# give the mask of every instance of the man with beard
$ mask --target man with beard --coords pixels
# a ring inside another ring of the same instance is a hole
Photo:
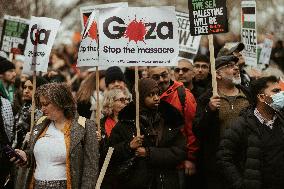
[[[15,66],[14,64],[5,58],[4,58],[0,56],[0,92],[3,97],[7,99],[13,104],[14,98],[14,94],[15,90],[14,85],[16,77]]]
[[[193,87],[193,85],[192,80],[194,76],[193,69],[193,67],[192,62],[186,59],[182,59],[178,61],[178,66],[174,68],[174,74],[175,80],[183,83],[185,87],[189,89],[190,91]]]
[[[160,97],[162,101],[166,101],[177,109],[183,116],[185,123],[185,127],[184,125],[183,131],[187,139],[187,160],[183,162],[180,168],[185,174],[190,176],[195,174],[196,170],[195,165],[196,156],[198,149],[198,144],[196,139],[192,131],[192,122],[195,115],[196,107],[196,103],[193,95],[188,89],[184,87],[182,83],[175,81],[170,80],[170,73],[168,68],[164,67],[150,67],[149,72],[149,77],[157,81],[162,93]],[[180,175],[181,179],[183,175]]]
[[[219,177],[216,165],[216,159],[215,155],[221,138],[229,122],[237,117],[242,109],[249,105],[249,98],[250,96],[248,92],[244,87],[240,85],[241,83],[239,68],[237,64],[238,58],[232,55],[228,56],[223,56],[216,59],[216,74],[218,95],[214,96],[212,94],[212,89],[205,93],[198,101],[197,112],[194,122],[193,130],[200,142],[201,147],[200,162],[200,166],[204,186],[201,188],[216,189],[223,188],[222,183],[222,179]]]
[[[245,47],[245,46],[243,43],[239,42],[238,41],[235,45],[230,48],[226,48],[225,46],[221,48],[217,55],[217,57],[232,55],[233,55],[239,59],[237,63],[238,66],[240,71],[241,80],[241,84],[246,87],[249,87],[251,80],[251,79],[247,73],[244,69],[245,65],[245,60],[241,53]]]

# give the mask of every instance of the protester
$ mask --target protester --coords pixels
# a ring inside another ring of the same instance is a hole
[[[15,117],[15,138],[13,142],[13,147],[17,148],[21,148],[23,144],[25,136],[30,130],[31,121],[32,101],[33,82],[33,78],[31,75],[24,84],[23,87],[23,95],[22,95],[24,103],[19,112]],[[42,85],[48,83],[48,81],[42,77],[40,76],[36,76],[36,88],[37,88]],[[35,109],[35,121],[39,119],[42,115],[42,113],[39,109]]]
[[[15,58],[14,62],[15,61],[14,65],[15,63],[15,70],[17,77],[18,77],[20,78],[22,74],[24,61],[25,61],[25,56],[21,55],[16,55]]]
[[[95,120],[96,112],[97,99],[96,84],[96,72],[91,72],[84,81],[82,81],[81,85],[76,95],[77,97],[77,110],[79,114],[80,115],[89,119]],[[103,93],[104,92],[99,89],[99,96],[100,106],[102,103],[103,97]],[[105,74],[104,71],[100,71],[99,74],[99,79],[104,78]]]
[[[76,112],[76,105],[70,89],[66,84],[58,83],[46,84],[37,89],[36,96],[36,104],[40,107],[45,116],[39,119],[32,132],[29,149],[24,151],[20,150],[16,150],[22,157],[27,165],[31,167],[29,177],[25,180],[19,180],[15,183],[23,188],[28,188],[32,186],[36,189],[43,188],[47,189],[56,188],[94,188],[98,173],[98,162],[99,158],[98,147],[98,143],[95,132],[96,128],[94,122],[78,116]],[[14,162],[19,165],[18,161]],[[11,161],[15,161],[13,158]]]
[[[243,43],[239,42],[237,44],[229,49],[224,46],[218,53],[217,57],[224,56],[233,55],[239,59],[237,63],[237,64],[239,67],[241,79],[241,84],[245,86],[245,87],[249,87],[251,80],[248,73],[246,72],[244,68],[245,66],[245,60],[243,56],[242,55],[242,51],[244,50],[245,46]]]
[[[12,147],[17,148],[22,150],[26,150],[27,148],[30,136],[31,117],[32,105],[32,100],[33,82],[33,78],[31,75],[24,84],[23,87],[23,101],[24,103],[15,117],[15,134]],[[15,181],[20,180],[22,180],[26,178],[28,173],[27,169],[31,169],[28,167],[18,167],[15,171],[13,181],[14,179],[14,189],[21,189]],[[47,80],[40,76],[36,76],[36,88],[48,82]],[[43,115],[42,111],[41,111],[35,107],[35,110],[34,123]]]
[[[283,63],[284,61],[284,48],[283,41],[281,40],[277,40],[275,44],[275,48],[272,49],[271,56],[271,60],[272,60],[280,67],[283,72],[284,72],[284,67]]]
[[[223,187],[221,178],[219,177],[216,165],[216,159],[215,155],[219,144],[220,138],[223,134],[225,129],[227,128],[227,124],[237,116],[241,110],[249,105],[250,95],[246,88],[241,85],[241,80],[238,65],[237,67],[238,58],[232,55],[228,56],[223,56],[216,59],[216,74],[218,95],[213,96],[211,88],[204,95],[199,98],[197,108],[196,116],[194,122],[193,130],[200,142],[201,147],[200,164],[201,175],[203,176],[202,182],[203,188],[214,189],[219,189]]]
[[[107,90],[104,96],[102,112],[104,116],[101,120],[101,127],[103,135],[102,137],[107,139],[110,135],[112,130],[118,121],[118,115],[121,110],[131,101],[131,95],[127,88],[123,89],[125,90],[119,89],[112,89],[108,91]]]
[[[182,83],[175,81],[170,80],[169,74],[169,70],[165,67],[150,67],[149,73],[151,78],[158,82],[159,88],[161,89],[162,93],[160,97],[162,102],[163,101],[167,102],[176,108],[183,116],[183,120],[185,121],[185,125],[182,130],[185,135],[187,139],[187,148],[188,148],[186,161],[183,162],[182,169],[180,170],[181,186],[183,189],[184,181],[184,174],[190,176],[195,174],[196,170],[195,166],[196,156],[198,149],[198,144],[196,139],[192,131],[192,122],[194,118],[196,109],[196,103],[194,98],[190,91],[184,87]]]
[[[65,82],[67,81],[65,76],[58,70],[50,70],[45,74],[43,76],[47,81],[51,83],[56,82],[60,83],[61,82]]]
[[[251,85],[254,102],[252,106],[243,111],[239,117],[232,121],[220,144],[220,149],[218,155],[223,177],[226,181],[226,188],[230,188],[235,189],[239,188],[252,189],[282,189],[284,185],[284,149],[283,134],[284,119],[282,110],[284,106],[284,94],[281,90],[277,78],[273,76],[269,76],[253,81]]]
[[[178,61],[178,66],[174,68],[174,74],[175,80],[181,82],[187,89],[192,90],[193,88],[193,84],[192,80],[194,76],[193,67],[192,62],[186,59],[182,59]]]
[[[128,89],[130,90],[134,87],[135,83],[135,67],[133,66],[131,67],[126,67],[124,73],[125,78]],[[144,78],[148,78],[148,68],[143,66],[139,66],[138,69],[138,73],[139,79]]]
[[[103,105],[102,109],[103,117],[100,121],[101,128],[101,132],[98,136],[98,138],[100,142],[100,166],[102,166],[106,154],[105,153],[107,149],[108,137],[109,139],[112,129],[114,128],[118,121],[118,115],[121,110],[131,101],[131,95],[127,88],[123,89],[112,89],[105,92],[103,101]]]
[[[3,147],[8,144],[9,145],[13,144],[12,143],[13,138],[13,134],[14,118],[11,104],[8,99],[4,98],[0,95],[0,163],[1,167],[0,172],[0,188],[4,188],[4,184],[5,184],[12,167],[4,151],[3,152]]]
[[[203,94],[211,87],[212,79],[210,72],[210,62],[209,58],[205,55],[203,55],[199,54],[201,55],[196,55],[193,61],[194,78],[193,79],[193,88],[191,91],[195,98],[197,99]]]
[[[13,63],[6,59],[2,57],[0,57],[0,90],[1,96],[2,96],[7,99],[13,104],[15,90],[14,85],[16,77],[15,66]]]
[[[116,186],[110,188],[121,188],[128,189],[132,188],[143,189],[149,188],[162,189],[167,189],[178,188],[179,185],[178,174],[176,166],[186,158],[186,142],[184,137],[180,130],[183,125],[183,120],[181,114],[173,107],[169,104],[165,102],[160,103],[160,91],[156,82],[151,79],[143,79],[139,81],[139,102],[140,100],[139,111],[141,136],[136,136],[135,117],[135,103],[131,103],[124,108],[119,114],[119,121],[113,129],[109,139],[110,146],[114,146],[114,151],[109,172],[112,175],[113,181],[108,183]]]
[[[108,90],[115,88],[124,89],[126,86],[126,80],[124,75],[122,71],[119,67],[115,66],[111,66],[113,67],[109,67],[106,71],[105,78],[105,83]]]

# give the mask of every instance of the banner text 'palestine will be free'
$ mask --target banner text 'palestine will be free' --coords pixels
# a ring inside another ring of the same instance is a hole
[[[191,34],[192,36],[203,35],[213,34],[220,33],[224,33],[228,32],[228,22],[227,17],[226,0],[189,0],[189,10],[190,26]]]

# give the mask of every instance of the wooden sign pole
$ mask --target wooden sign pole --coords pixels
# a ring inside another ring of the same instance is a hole
[[[135,66],[135,87],[136,103],[136,126],[137,136],[138,136],[142,135],[140,134],[139,119],[139,92],[138,85],[139,77],[138,70],[138,66]]]
[[[214,49],[213,40],[213,36],[211,33],[209,36],[208,34],[209,46],[210,56],[211,70],[212,80],[213,96],[217,96],[218,95],[217,88],[216,73],[215,64]]]
[[[98,130],[99,135],[101,136],[100,118],[101,117],[100,110],[100,106],[99,91],[100,91],[99,86],[99,73],[98,66],[96,66],[96,97],[97,95],[96,104],[96,122]]]
[[[108,150],[107,154],[102,167],[98,178],[96,184],[95,189],[100,189],[102,183],[106,172],[108,166],[113,153],[114,149],[113,147],[109,147]]]
[[[32,99],[31,116],[31,123],[30,128],[30,132],[31,134],[33,129],[35,122],[34,124],[35,119],[34,121],[35,115],[35,99],[36,83],[36,63],[37,65],[36,60],[37,49],[38,39],[38,29],[37,27],[36,38],[36,44],[34,45],[32,63],[31,68],[33,71],[33,84]]]
[[[32,132],[33,126],[34,128],[35,120],[35,99],[36,83],[36,71],[33,71],[33,85],[32,96],[32,100],[31,115],[31,121],[30,132]]]

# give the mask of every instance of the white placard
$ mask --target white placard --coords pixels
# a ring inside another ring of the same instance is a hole
[[[29,70],[47,72],[49,57],[55,38],[61,22],[58,20],[50,18],[42,17],[33,17],[32,15],[30,23],[29,30],[25,52],[25,62],[24,66],[28,66],[24,70]],[[31,65],[35,63],[35,68]],[[37,35],[38,37],[35,36]]]
[[[259,60],[260,63],[265,64],[269,64],[270,58],[271,53],[273,44],[273,40],[266,38],[265,37],[263,44],[260,55]]]
[[[96,15],[98,15],[98,11],[94,10],[91,15],[90,15],[85,28],[82,33],[82,38],[79,49],[78,54],[77,68],[78,67],[91,67],[98,66],[98,43],[97,26]]]
[[[197,54],[199,48],[201,36],[191,36],[190,33],[190,25],[189,14],[181,12],[176,12],[177,19],[178,23],[179,44],[179,51],[185,52],[193,54]]]
[[[112,8],[100,10],[99,23],[99,39],[100,43],[99,56],[99,61],[101,65],[134,66],[175,66],[177,57],[179,52],[179,48],[177,26],[177,21],[174,7],[130,7],[128,8]]]
[[[246,64],[255,67],[257,66],[257,43],[256,16],[256,2],[254,1],[242,1],[241,4],[242,9],[241,16],[241,35],[242,41],[245,45],[245,49],[242,51],[245,61]]]

